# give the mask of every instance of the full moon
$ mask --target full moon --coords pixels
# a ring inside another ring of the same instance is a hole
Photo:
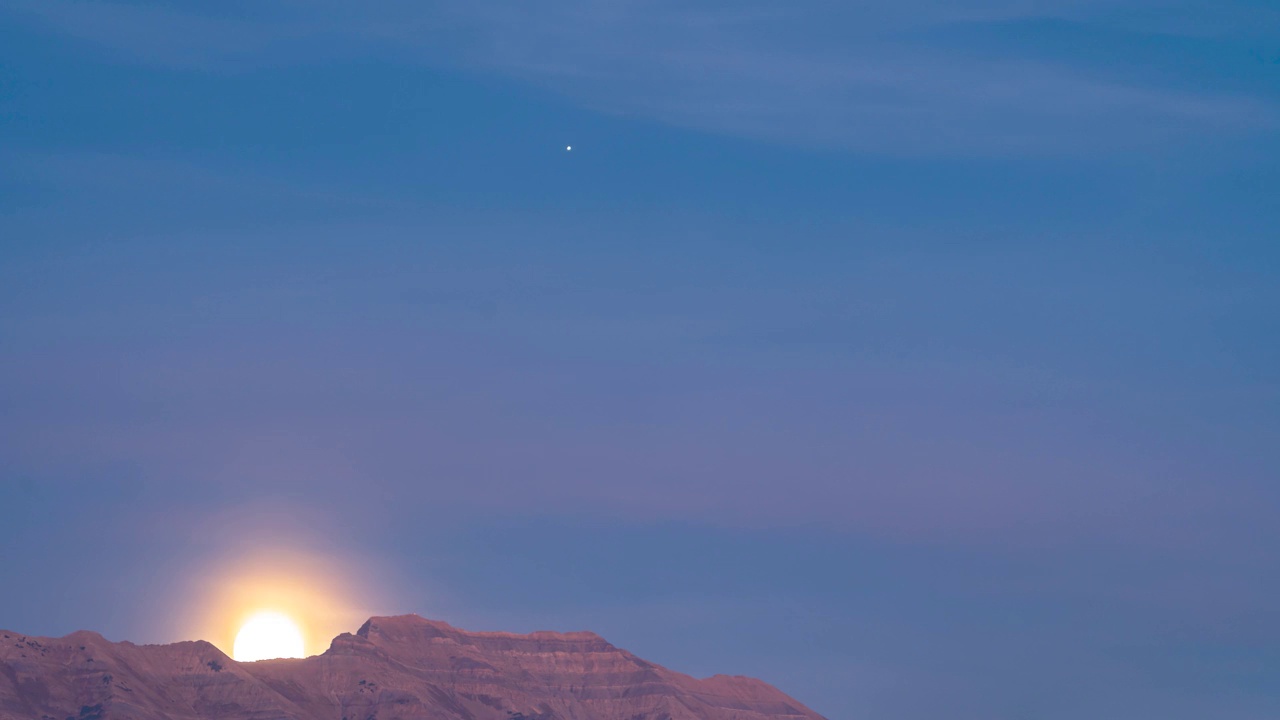
[[[303,635],[297,625],[285,615],[274,612],[263,612],[254,615],[247,620],[239,631],[234,641],[233,658],[239,662],[252,662],[260,660],[283,658],[301,658],[305,656]]]

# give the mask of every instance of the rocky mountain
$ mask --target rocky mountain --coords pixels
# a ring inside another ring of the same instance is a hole
[[[325,653],[304,659],[236,663],[207,641],[145,646],[110,642],[92,632],[78,632],[59,639],[37,638],[0,630],[0,720],[781,720],[824,720],[816,713],[766,683],[751,678],[719,676],[699,680],[649,663],[591,633],[535,633],[528,635],[465,631],[413,615],[371,618],[356,633],[337,636]]]

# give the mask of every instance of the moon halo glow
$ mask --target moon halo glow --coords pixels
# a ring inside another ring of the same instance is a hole
[[[173,639],[205,639],[238,661],[308,656],[322,653],[339,633],[352,632],[370,617],[404,607],[396,583],[390,582],[378,559],[362,555],[345,555],[331,549],[320,552],[295,541],[285,542],[270,534],[241,526],[236,528],[244,542],[195,563],[169,601],[174,608]],[[295,537],[306,537],[305,531],[296,531]]]

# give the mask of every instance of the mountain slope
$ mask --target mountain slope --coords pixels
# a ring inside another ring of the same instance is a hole
[[[804,720],[823,720],[820,716],[766,683],[748,678],[721,676],[700,680],[649,663],[591,633],[535,633],[528,635],[468,632],[412,615],[372,618],[355,634],[340,634],[325,653],[305,659],[236,663],[206,641],[147,646],[109,642],[94,633],[78,632],[59,639],[33,638],[6,631],[0,632],[0,720]]]

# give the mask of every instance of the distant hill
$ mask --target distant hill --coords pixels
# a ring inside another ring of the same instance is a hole
[[[469,632],[413,615],[371,618],[354,634],[340,634],[323,654],[304,659],[237,663],[206,641],[144,646],[110,642],[94,632],[79,632],[54,640],[0,630],[0,720],[779,720],[823,720],[821,716],[766,683],[751,678],[720,676],[699,680],[645,661],[591,633],[534,633],[529,635]]]

